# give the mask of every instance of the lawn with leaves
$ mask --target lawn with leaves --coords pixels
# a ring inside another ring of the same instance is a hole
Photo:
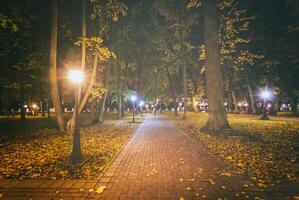
[[[119,126],[85,126],[81,128],[81,146],[82,152],[85,158],[92,158],[81,168],[68,164],[72,147],[72,136],[67,134],[61,134],[54,128],[44,128],[32,129],[32,132],[28,131],[22,135],[19,134],[11,136],[7,133],[4,137],[2,133],[0,140],[0,178],[29,179],[87,179],[89,180],[98,178],[103,171],[104,167],[108,164],[125,143],[137,127],[126,122]]]
[[[170,118],[182,129],[196,139],[204,143],[211,152],[219,155],[225,162],[234,166],[241,172],[249,177],[256,182],[258,186],[263,187],[281,182],[294,181],[299,179],[299,123],[290,121],[266,121],[258,120],[258,116],[240,115],[229,115],[229,121],[233,130],[224,135],[203,133],[200,129],[205,126],[209,115],[205,113],[188,113],[188,120],[172,117],[172,113],[165,114]]]

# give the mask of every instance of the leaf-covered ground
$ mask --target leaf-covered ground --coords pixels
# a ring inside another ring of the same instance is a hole
[[[238,115],[229,115],[229,121],[233,130],[228,132],[228,135],[211,134],[203,133],[200,129],[205,126],[209,115],[202,113],[188,113],[188,120],[182,120],[178,118],[174,118],[171,113],[167,113],[167,116],[174,120],[176,124],[193,137],[204,143],[211,152],[219,155],[225,162],[234,166],[241,172],[247,175],[256,182],[258,186],[263,187],[281,182],[294,181],[299,179],[299,123],[290,121],[266,121],[258,120],[258,116]]]
[[[34,134],[28,134],[22,136],[18,135],[14,137],[0,137],[0,178],[29,179],[96,179],[100,175],[104,168],[111,160],[126,142],[135,130],[136,125],[132,125],[126,122],[121,126],[115,126],[111,125],[102,127],[98,126],[86,127],[81,128],[81,146],[83,154],[85,158],[91,158],[91,160],[81,168],[72,166],[68,164],[72,147],[72,136],[65,134],[58,134],[57,129],[49,128],[41,128],[37,130],[34,130]]]

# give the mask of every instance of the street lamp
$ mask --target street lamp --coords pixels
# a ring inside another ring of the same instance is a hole
[[[82,71],[78,69],[72,69],[74,70],[70,70],[68,74],[68,78],[72,84],[73,83],[75,86],[75,96],[74,115],[74,129],[70,129],[73,131],[73,147],[71,157],[71,163],[76,164],[80,163],[82,161],[82,157],[80,141],[80,137],[79,120],[79,110],[78,112],[79,104],[79,97],[78,95],[79,91],[78,91],[80,87],[78,86],[83,82],[84,78],[84,75]]]
[[[133,124],[135,121],[135,102],[137,99],[137,98],[134,94],[132,97],[131,95],[131,100],[133,104]]]
[[[261,90],[260,97],[262,98],[263,102],[263,114],[261,118],[259,119],[264,120],[269,120],[269,117],[267,116],[266,101],[270,99],[272,95],[272,92],[267,89],[266,89],[262,91]]]

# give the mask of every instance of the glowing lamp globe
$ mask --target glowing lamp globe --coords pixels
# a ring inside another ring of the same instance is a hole
[[[131,96],[131,101],[134,101],[132,102],[136,101],[137,97],[135,96]]]
[[[72,69],[74,70],[70,70],[68,74],[68,79],[74,84],[81,84],[83,82],[84,78],[84,74],[81,70],[77,69]]]
[[[144,101],[140,101],[139,106],[142,107],[144,105]]]
[[[264,99],[270,99],[271,97],[271,92],[267,90],[265,90],[261,92],[261,97]]]
[[[37,108],[37,104],[32,104],[32,108],[35,109]]]

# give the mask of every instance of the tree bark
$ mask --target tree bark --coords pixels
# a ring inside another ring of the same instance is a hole
[[[86,0],[82,0],[82,39],[81,56],[81,62],[80,66],[82,71],[84,71],[86,66],[86,41],[85,43],[86,37],[86,5]],[[80,83],[78,91],[78,95],[79,103],[81,100],[81,89],[82,87]]]
[[[184,43],[183,31],[182,22],[183,24],[182,14],[180,14],[180,31],[179,29],[180,35],[180,39],[181,57],[181,61],[183,73],[183,84],[184,102],[184,106],[183,119],[185,119],[187,118],[186,114],[187,108],[187,80],[185,60]]]
[[[82,0],[82,12],[81,31],[82,37],[81,56],[81,62],[80,67],[83,72],[85,71],[86,63],[86,45],[85,41],[86,37],[86,0]],[[70,133],[72,133],[74,128],[75,112],[73,112],[72,118],[68,121],[67,126],[67,131]],[[78,87],[78,100],[80,105],[82,104],[81,99],[82,87],[81,83]],[[79,109],[79,115],[82,110]],[[86,102],[84,102],[83,108],[84,106]]]
[[[224,104],[223,80],[220,62],[219,39],[218,33],[219,29],[218,18],[217,4],[217,0],[203,0],[204,18],[204,32],[205,53],[206,59],[205,58],[206,73],[205,71],[206,79],[206,84],[208,101],[209,119],[207,125],[208,130],[218,131],[229,127],[226,110]]]
[[[118,106],[117,115],[117,119],[121,119],[122,115],[121,113],[122,111],[122,100],[121,85],[121,67],[118,61],[117,63],[117,100]]]
[[[63,114],[62,113],[61,103],[58,91],[57,74],[57,14],[58,16],[57,0],[52,0],[52,13],[51,28],[51,32],[50,53],[50,78],[51,92],[52,100],[55,110],[56,117],[60,131],[65,131]]]
[[[101,106],[99,116],[99,123],[102,124],[104,123],[104,118],[103,118],[105,107],[107,97],[109,89],[109,85],[110,67],[108,64],[106,69],[105,84],[105,90],[104,95]]]
[[[245,70],[244,70],[246,82],[247,87],[250,101],[249,106],[250,104],[249,112],[253,114],[256,114],[257,112],[256,105],[253,93],[250,82],[249,77],[249,72],[247,66],[245,66]]]
[[[24,108],[25,100],[25,87],[24,72],[25,74],[24,69],[25,68],[24,64],[21,64],[21,72],[20,76],[21,74],[20,81],[20,98],[21,114],[21,121],[23,125],[25,123],[26,111],[25,106]]]
[[[45,116],[45,101],[43,87],[42,80],[42,76],[39,76],[39,84],[40,100],[40,108],[42,116]],[[42,70],[40,68],[40,74],[42,74]]]
[[[177,109],[176,97],[175,92],[175,88],[170,74],[168,66],[166,65],[165,67],[169,83],[170,87],[171,94],[173,102],[174,108],[174,116],[178,116]]]
[[[235,91],[232,85],[230,88],[231,93],[234,106],[234,113],[238,113],[239,111],[238,106],[238,102],[236,96]]]

